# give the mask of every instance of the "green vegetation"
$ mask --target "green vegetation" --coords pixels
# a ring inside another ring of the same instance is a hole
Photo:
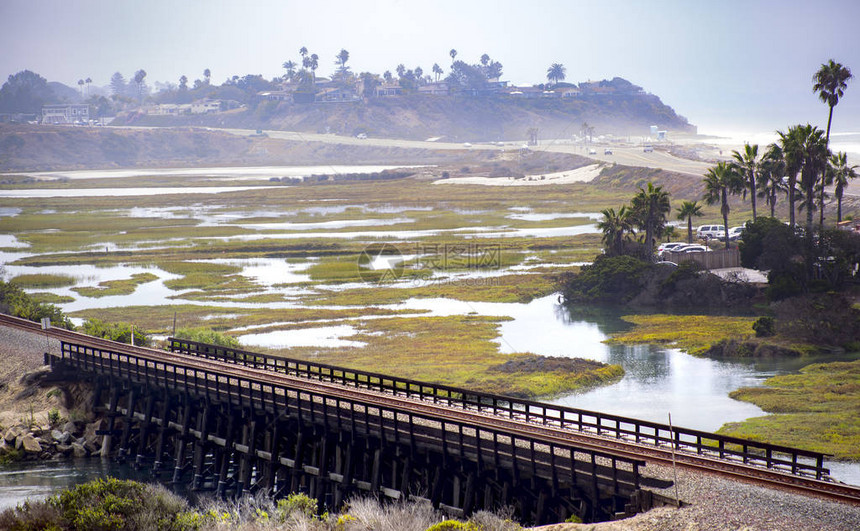
[[[30,298],[37,303],[42,304],[53,304],[51,305],[63,304],[73,302],[76,298],[69,296],[62,296],[49,292],[38,292],[29,294]]]
[[[80,327],[80,332],[91,336],[108,339],[114,341],[131,344],[133,335],[134,341],[134,345],[141,346],[149,346],[151,342],[147,335],[146,331],[127,322],[119,322],[107,323],[97,319],[89,319]]]
[[[750,419],[744,422],[727,424],[718,431],[724,434],[831,454],[840,459],[860,460],[860,425],[856,422],[860,415],[860,360],[839,362],[809,365],[796,374],[776,376],[767,380],[764,387],[742,388],[729,394],[732,398],[754,403],[772,415]]]
[[[479,511],[465,521],[447,519],[428,503],[403,501],[384,503],[374,498],[353,497],[337,512],[319,513],[319,501],[304,494],[295,493],[276,501],[260,496],[228,501],[204,500],[201,506],[190,508],[185,500],[157,485],[107,478],[84,483],[43,500],[30,502],[0,512],[0,528],[12,531],[41,530],[156,531],[202,531],[230,529],[302,529],[321,531],[364,531],[372,529],[495,531],[522,531],[521,527],[506,514]]]
[[[563,296],[567,302],[586,302],[623,303],[628,301],[638,294],[643,288],[644,279],[648,271],[654,267],[641,259],[627,255],[612,256],[604,255],[598,255],[592,264],[583,266],[577,274],[569,274],[564,277],[563,284]]]
[[[198,342],[224,346],[234,348],[240,348],[240,343],[236,338],[210,329],[202,328],[181,328],[176,331],[175,338],[180,339],[185,339]]]
[[[613,381],[622,376],[623,370],[619,366],[574,359],[566,363],[543,361],[549,359],[527,354],[500,354],[496,342],[500,318],[467,315],[467,316],[394,318],[365,320],[361,325],[362,331],[348,339],[365,342],[365,347],[329,349],[300,347],[279,351],[288,357],[308,358],[319,362],[424,381],[521,397],[541,397],[552,396]]]
[[[536,298],[554,293],[557,289],[556,275],[533,273],[506,275],[495,277],[454,280],[444,280],[435,282],[431,279],[424,281],[416,281],[414,287],[386,287],[382,285],[369,284],[367,288],[358,288],[321,292],[318,299],[314,300],[310,296],[306,298],[309,304],[330,305],[377,305],[398,303],[410,298],[433,298],[442,297],[457,300],[481,302],[528,302]]]
[[[67,275],[45,274],[27,274],[23,275],[18,275],[9,281],[25,289],[46,289],[70,286],[75,284],[75,279]]]
[[[0,312],[37,322],[49,317],[53,326],[69,329],[75,329],[71,322],[60,309],[53,305],[36,302],[33,298],[28,295],[18,286],[0,280]]]
[[[158,276],[152,273],[140,273],[132,275],[130,279],[107,281],[101,282],[98,287],[85,287],[73,288],[74,291],[83,296],[88,297],[99,297],[119,295],[128,295],[134,292],[138,285],[157,280]]]
[[[81,484],[42,501],[29,502],[12,509],[8,509],[0,513],[0,528],[12,530],[47,529],[61,529],[119,531],[181,530],[193,528],[181,526],[179,516],[187,510],[187,504],[181,497],[171,494],[163,488],[130,481],[107,478]]]
[[[624,316],[623,319],[636,325],[633,329],[613,335],[607,343],[658,343],[682,349],[693,355],[702,355],[715,343],[721,340],[738,339],[749,339],[752,335],[755,318],[705,315],[677,315],[654,314],[650,315],[634,315]]]

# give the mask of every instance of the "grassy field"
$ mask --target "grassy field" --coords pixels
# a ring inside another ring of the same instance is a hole
[[[744,340],[755,336],[752,327],[755,317],[651,314],[653,315],[637,315],[623,316],[624,320],[633,323],[634,327],[628,331],[614,335],[608,342],[621,344],[652,343],[662,344],[681,349],[692,355],[700,355],[716,342],[729,339]]]
[[[764,387],[742,388],[731,393],[730,397],[756,404],[771,415],[749,419],[741,423],[730,423],[721,428],[720,433],[783,445],[808,449],[834,455],[838,459],[860,460],[860,359],[853,361],[809,365],[796,374],[776,376],[767,380]]]
[[[0,230],[27,244],[32,255],[18,260],[17,265],[65,265],[73,272],[76,265],[114,266],[124,264],[156,268],[172,276],[163,283],[172,293],[163,305],[100,307],[74,312],[74,317],[130,322],[156,333],[170,333],[175,315],[179,326],[205,327],[237,335],[243,327],[255,327],[255,331],[294,329],[350,323],[360,331],[352,340],[366,343],[361,349],[292,348],[283,354],[341,363],[367,370],[393,371],[402,376],[529,396],[548,396],[619,378],[620,367],[521,363],[517,374],[501,368],[509,359],[528,360],[532,354],[502,355],[495,341],[501,317],[474,315],[435,317],[387,307],[414,298],[440,298],[474,302],[525,302],[555,292],[557,275],[593,258],[602,248],[598,233],[565,236],[506,236],[513,231],[585,226],[594,222],[584,215],[628,202],[630,191],[579,184],[524,187],[433,186],[426,176],[446,170],[456,175],[496,171],[498,163],[515,164],[516,155],[508,153],[473,165],[421,170],[417,178],[294,186],[275,185],[267,180],[211,179],[205,176],[168,175],[131,179],[110,178],[64,182],[28,183],[27,187],[64,188],[151,186],[256,186],[252,190],[215,194],[122,197],[98,194],[85,198],[0,199],[0,205],[21,208],[19,215],[0,218]],[[276,259],[301,266],[298,271],[310,279],[303,282],[264,281],[244,273],[245,266],[223,262],[256,258]],[[98,282],[96,286],[70,286],[82,298],[129,295],[155,282],[155,270],[128,278]],[[382,270],[367,270],[361,256],[373,244],[392,243],[405,258],[393,280]],[[342,238],[341,233],[378,231],[377,237]],[[49,287],[42,287],[43,298],[62,304],[69,299],[50,298]],[[381,220],[376,227],[349,222],[368,219]],[[318,228],[303,228],[300,223],[316,223]],[[482,237],[487,230],[500,235]],[[540,168],[539,159],[527,165]]]

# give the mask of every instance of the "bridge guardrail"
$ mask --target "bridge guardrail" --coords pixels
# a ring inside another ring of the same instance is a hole
[[[829,480],[829,469],[824,467],[824,459],[827,454],[738,438],[637,419],[469,390],[325,364],[268,355],[227,347],[171,337],[168,341],[169,349],[174,352],[290,374],[316,380],[372,389],[432,401],[471,410],[483,411],[545,425],[628,440],[660,447],[670,446],[699,455],[739,461],[745,464],[822,480]]]
[[[200,368],[188,367],[131,353],[61,340],[60,360],[79,370],[132,381],[146,385],[159,385],[169,389],[194,393],[209,400],[233,402],[245,405],[252,404],[277,411],[295,409],[300,419],[303,413],[327,426],[341,425],[341,413],[346,409],[354,424],[356,413],[361,414],[366,432],[373,429],[393,440],[410,439],[422,429],[435,426],[438,433],[432,440],[455,455],[463,456],[467,450],[477,451],[480,456],[493,443],[503,446],[514,461],[534,462],[535,456],[544,453],[543,462],[552,466],[565,454],[572,479],[585,470],[592,471],[591,478],[595,492],[602,484],[616,493],[632,493],[640,488],[640,467],[645,466],[644,461],[567,444],[549,443],[526,435],[514,434],[466,422],[435,417],[420,413],[343,397],[334,397],[303,389]],[[464,427],[473,431],[474,446],[468,449],[464,444]],[[538,451],[543,446],[549,451]]]

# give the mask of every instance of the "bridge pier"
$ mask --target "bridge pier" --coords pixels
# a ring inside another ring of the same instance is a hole
[[[125,458],[136,448],[135,464],[140,467],[150,458],[154,475],[164,467],[165,456],[173,456],[173,483],[189,482],[193,490],[212,489],[220,496],[238,496],[263,489],[278,497],[294,492],[307,492],[324,507],[334,509],[355,494],[370,494],[392,499],[422,498],[452,515],[465,516],[477,510],[511,506],[519,520],[531,524],[553,523],[573,513],[588,521],[605,519],[624,509],[628,494],[638,489],[638,463],[568,446],[558,442],[546,443],[522,434],[500,432],[484,425],[472,425],[456,420],[445,420],[413,410],[391,408],[384,402],[370,403],[343,396],[332,397],[312,388],[289,387],[287,379],[251,381],[239,375],[196,367],[174,367],[163,361],[155,369],[150,361],[145,368],[132,355],[63,344],[63,364],[96,377],[96,400],[99,404],[107,391],[107,427],[102,448],[105,456],[112,452],[118,416],[123,415],[117,458]]]

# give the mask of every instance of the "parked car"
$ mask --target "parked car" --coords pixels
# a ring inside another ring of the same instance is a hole
[[[697,244],[689,244],[677,247],[671,252],[681,253],[704,252],[709,252],[712,250],[708,247],[703,245]]]
[[[665,251],[673,251],[679,247],[689,245],[685,242],[665,242],[667,243],[662,243],[658,246],[657,250],[657,254],[658,258],[663,258]]]
[[[611,149],[607,148],[605,149],[604,150],[604,155],[612,155],[613,153]]]
[[[729,233],[728,233],[730,241],[735,241],[742,238],[743,233],[745,228],[744,226],[736,226],[738,227],[733,227],[729,229]]]
[[[597,153],[596,149],[589,149],[588,154],[591,155],[596,155]]]
[[[703,239],[707,241],[709,239],[719,239],[724,238],[725,234],[725,229],[724,225],[704,225],[697,228],[697,236],[699,239]]]
[[[649,145],[645,145],[643,149],[643,152],[653,152],[653,146]]]

